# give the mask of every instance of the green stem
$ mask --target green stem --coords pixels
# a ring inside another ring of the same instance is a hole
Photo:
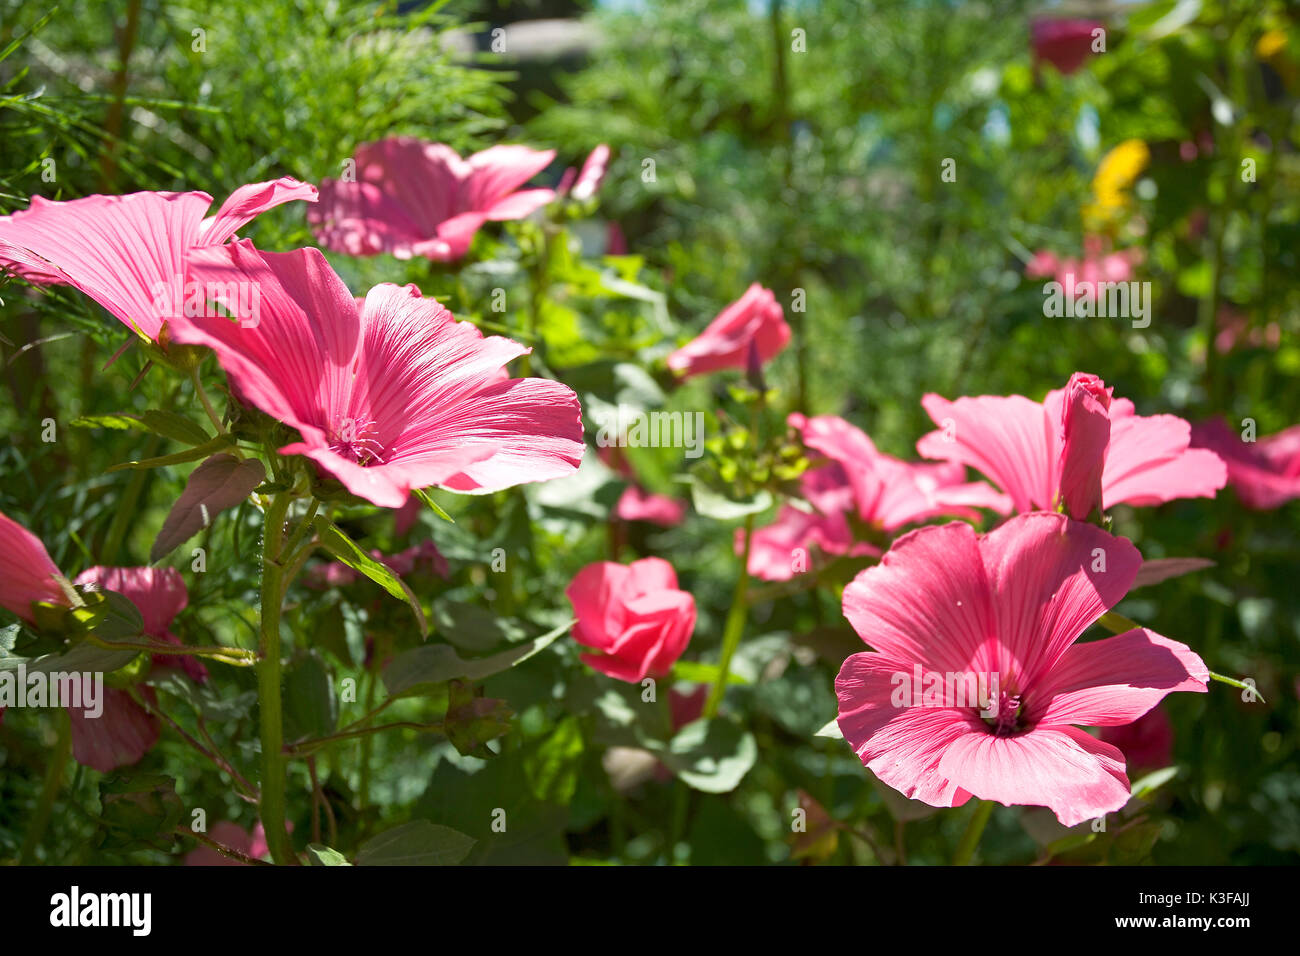
[[[265,520],[261,591],[261,661],[258,666],[258,684],[262,757],[262,771],[260,813],[272,859],[276,864],[290,864],[295,862],[285,824],[286,802],[286,762],[283,745],[281,682],[281,647],[280,628],[283,567],[280,562],[284,533],[284,522],[290,500],[288,493],[281,492],[275,495],[267,509]]]
[[[747,594],[750,576],[748,570],[754,520],[752,514],[745,517],[744,544],[740,573],[724,629],[723,644],[717,680],[711,689],[704,708],[703,716],[710,719],[716,715],[726,689],[731,661],[743,635],[747,611]]]
[[[953,856],[952,865],[957,866],[969,865],[988,821],[992,813],[994,805],[992,801],[980,801],[969,823]]]
[[[70,720],[66,710],[60,708],[56,710],[57,736],[54,748],[50,755],[40,799],[33,818],[28,827],[20,853],[20,865],[34,865],[35,855],[52,814],[54,803],[62,787],[65,769],[72,750]]]

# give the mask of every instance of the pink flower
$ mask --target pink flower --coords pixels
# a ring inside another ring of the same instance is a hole
[[[1123,753],[1073,725],[1114,726],[1136,721],[1171,691],[1206,691],[1207,667],[1190,648],[1140,627],[1107,639],[1077,644],[1084,631],[1127,593],[1142,560],[1130,542],[1054,513],[1017,516],[982,538],[962,522],[920,529],[900,538],[878,566],[863,571],[845,590],[843,605],[848,621],[872,650],[848,657],[836,680],[841,731],[859,757],[882,781],[907,796],[937,807],[960,806],[972,796],[1001,803],[1048,806],[1066,827],[1120,809],[1130,796]]]
[[[1100,739],[1123,752],[1129,769],[1160,769],[1171,765],[1174,736],[1172,722],[1158,706],[1131,724],[1101,727]]]
[[[1118,283],[1132,281],[1136,268],[1142,259],[1142,250],[1136,247],[1113,252],[1106,251],[1106,243],[1098,236],[1085,236],[1084,241],[1084,254],[1082,259],[1069,258],[1061,259],[1049,250],[1039,250],[1025,267],[1025,276],[1030,279],[1051,277],[1060,284],[1065,298],[1077,301],[1087,301],[1094,306],[1098,301],[1098,283]]]
[[[785,320],[782,308],[771,291],[754,282],[740,299],[726,307],[696,338],[667,357],[667,366],[684,378],[726,369],[748,367],[751,342],[756,348],[759,361],[766,362],[782,351],[790,339],[791,331]]]
[[[1300,496],[1300,424],[1273,435],[1248,443],[1223,420],[1217,419],[1194,426],[1191,442],[1195,447],[1208,449],[1222,458],[1227,467],[1227,479],[1247,508],[1258,510],[1274,509]]]
[[[1102,23],[1096,21],[1073,19],[1036,19],[1031,22],[1031,37],[1035,60],[1049,62],[1063,74],[1068,75],[1077,71],[1092,53],[1093,30],[1104,28]]]
[[[324,247],[362,257],[386,252],[403,259],[422,256],[439,262],[463,258],[478,230],[486,221],[520,220],[556,197],[552,189],[519,190],[521,186],[547,166],[555,156],[554,150],[537,151],[521,145],[498,145],[463,159],[447,145],[405,138],[392,138],[359,146],[354,153],[355,181],[325,179],[321,184],[321,203],[309,212],[309,222]]]
[[[627,521],[643,521],[666,527],[676,526],[683,521],[687,505],[682,500],[659,494],[649,492],[634,484],[625,488],[616,505],[614,513],[616,518]]]
[[[235,850],[250,858],[264,860],[269,859],[269,850],[262,822],[256,823],[251,834],[236,823],[222,820],[214,824],[209,835],[214,841],[230,849]],[[249,865],[225,856],[204,844],[185,855],[184,866],[242,866]],[[292,822],[287,822],[286,827],[291,833],[293,828]]]
[[[610,157],[610,148],[604,144],[600,144],[590,153],[579,172],[570,167],[566,170],[556,191],[560,195],[570,195],[575,201],[584,201],[595,195],[604,179]]]
[[[134,765],[157,743],[160,723],[135,701],[126,690],[106,689],[102,714],[93,718],[81,710],[69,708],[74,759],[81,764],[106,773],[123,766]],[[173,619],[188,604],[188,596],[181,574],[174,568],[127,567],[123,568],[91,567],[75,578],[78,585],[93,585],[122,594],[142,613],[144,635],[179,646],[183,643],[169,630]],[[154,654],[151,659],[153,668],[178,668],[199,683],[207,682],[209,672],[196,657],[183,655]],[[140,693],[152,702],[154,693],[148,688],[142,688]]]
[[[79,708],[66,708],[69,716],[74,759],[81,764],[104,773],[135,764],[156,744],[159,736],[159,722],[136,703],[127,691],[106,687],[103,692],[102,711],[96,718]],[[151,695],[147,687],[143,692]]]
[[[61,575],[41,541],[27,529],[0,512],[0,606],[10,611],[29,623],[34,623],[31,605],[36,601],[68,606],[69,600],[59,582]]]
[[[779,510],[776,520],[771,524],[755,530],[752,535],[748,567],[750,575],[769,581],[785,581],[809,569],[815,551],[830,556],[872,556],[880,554],[879,549],[866,542],[855,542],[844,512],[826,514],[805,511],[786,503]],[[737,529],[735,545],[737,554],[743,553],[743,529]]]
[[[117,196],[96,195],[65,202],[33,197],[28,209],[0,218],[0,266],[34,277],[41,284],[69,283],[100,304],[123,322],[155,342],[164,324],[180,316],[188,299],[186,261],[191,250],[224,244],[241,228],[265,210],[295,199],[316,201],[316,187],[286,177],[278,180],[246,185],[234,191],[214,216],[204,218],[213,200],[204,192],[140,192]]]
[[[116,592],[129,599],[142,614],[143,634],[180,647],[183,642],[170,631],[171,622],[188,605],[188,593],[180,572],[174,568],[138,567],[95,567],[84,570],[75,580],[76,585],[96,585],[101,589]],[[196,682],[203,683],[208,679],[208,672],[198,658],[188,655],[154,654],[151,659],[153,667],[176,667],[182,669]]]
[[[584,663],[613,678],[635,683],[649,676],[664,677],[685,650],[695,627],[696,611],[693,595],[678,589],[675,571],[667,561],[651,556],[626,565],[600,561],[582,568],[565,591],[578,617],[573,634],[578,643],[597,651],[580,655]]]
[[[279,449],[284,454],[305,454],[355,494],[383,507],[401,507],[412,489],[436,485],[459,491],[493,491],[523,483],[573,474],[584,449],[577,396],[567,386],[540,378],[508,379],[502,367],[530,350],[506,338],[484,336],[470,323],[458,322],[435,300],[422,298],[416,286],[378,285],[371,289],[361,308],[318,250],[309,248],[281,254],[263,253],[244,240],[193,254],[191,272],[205,282],[246,283],[260,291],[260,317],[256,325],[215,317],[194,317],[176,323],[176,341],[212,346],[242,398],[298,430],[303,440]]]
[[[1088,438],[1069,435],[1071,474],[1062,475],[1067,441],[1065,411],[1067,388],[1050,391],[1041,404],[1019,395],[964,397],[952,402],[932,393],[922,398],[922,405],[940,429],[923,436],[916,445],[921,456],[968,465],[982,472],[1011,497],[1016,511],[1055,510],[1065,488],[1072,494],[1090,479],[1097,462],[1086,459],[1103,454],[1101,499],[1104,510],[1121,503],[1143,506],[1189,497],[1212,497],[1227,479],[1224,465],[1213,452],[1189,448],[1190,424],[1172,415],[1137,416],[1131,400],[1112,398],[1108,407],[1109,437],[1104,444],[1099,441],[1099,423],[1094,414],[1072,417],[1072,428],[1086,428]],[[1077,390],[1086,379],[1092,402],[1104,387],[1104,382],[1077,372],[1072,378],[1073,395],[1083,401]]]
[[[809,419],[795,412],[788,419],[790,425],[800,430],[805,445],[839,464],[847,477],[859,519],[888,532],[941,515],[979,519],[976,508],[985,507],[1005,515],[1010,509],[1010,501],[983,482],[966,483],[964,466],[959,464],[937,465],[905,462],[878,451],[869,437],[850,423],[836,416],[819,416]],[[825,503],[813,502],[826,511]]]

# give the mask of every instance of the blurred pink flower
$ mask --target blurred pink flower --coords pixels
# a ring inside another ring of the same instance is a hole
[[[888,532],[941,515],[978,519],[976,508],[989,508],[1003,515],[1010,511],[1011,501],[982,481],[966,482],[965,465],[954,463],[940,465],[906,462],[880,452],[866,434],[845,420],[836,416],[805,417],[795,412],[789,418],[789,423],[801,431],[805,445],[839,464],[846,475],[858,516],[862,521]],[[826,504],[813,501],[824,510]]]
[[[1096,21],[1076,19],[1034,19],[1031,23],[1031,39],[1036,62],[1049,62],[1062,74],[1068,75],[1077,71],[1092,53],[1093,30],[1104,29],[1104,24]]]
[[[1172,723],[1160,708],[1156,707],[1132,723],[1123,725],[1102,727],[1100,737],[1102,741],[1120,750],[1125,756],[1129,770],[1152,770],[1161,769],[1171,764],[1174,738]]]
[[[164,324],[179,317],[188,299],[186,260],[192,250],[223,244],[257,215],[275,206],[298,199],[316,202],[317,188],[287,177],[272,181],[250,184],[237,188],[213,216],[203,218],[213,200],[204,192],[140,192],[124,195],[96,195],[65,202],[32,197],[29,208],[0,218],[0,266],[35,278],[39,284],[70,284],[109,310],[118,319],[156,341]]]
[[[565,591],[578,618],[573,632],[576,642],[597,652],[581,654],[582,661],[610,677],[634,683],[648,676],[664,677],[688,646],[695,625],[696,611],[693,595],[678,589],[675,571],[667,561],[651,556],[626,565],[601,561],[582,568]]]
[[[601,143],[590,153],[579,172],[571,167],[566,170],[556,191],[561,196],[568,195],[577,201],[585,201],[596,194],[606,174],[611,152],[609,146]]]
[[[121,767],[136,764],[156,743],[159,736],[159,721],[138,704],[126,690],[106,689],[102,715],[93,718],[74,708],[69,708],[74,759],[79,763],[105,773]],[[102,589],[117,592],[130,600],[142,614],[144,635],[178,646],[183,643],[169,630],[173,620],[188,604],[187,591],[180,573],[174,568],[126,567],[96,567],[81,572],[74,582],[79,585],[96,585]],[[177,668],[199,683],[206,682],[209,673],[197,657],[183,655],[154,654],[152,658],[152,668]],[[152,703],[155,699],[151,689],[143,686],[139,692]]]
[[[747,369],[751,343],[756,347],[759,360],[765,363],[783,350],[791,336],[782,308],[771,291],[754,282],[740,299],[727,306],[696,338],[667,357],[667,366],[684,378],[731,368]]]
[[[1262,327],[1251,327],[1247,316],[1232,308],[1226,306],[1220,309],[1216,317],[1218,329],[1215,339],[1215,348],[1221,354],[1227,354],[1239,345],[1276,350],[1281,343],[1281,328],[1277,322],[1270,322]]]
[[[66,605],[70,602],[59,582],[60,574],[41,541],[29,531],[0,512],[0,606],[10,611],[30,624],[34,622],[31,606],[34,601]]]
[[[1173,415],[1137,416],[1131,400],[1112,398],[1108,407],[1109,437],[1103,446],[1098,439],[1095,416],[1088,418],[1089,438],[1070,450],[1071,475],[1062,475],[1067,441],[1065,411],[1067,388],[1050,391],[1041,404],[1019,395],[965,397],[950,401],[930,392],[921,403],[939,429],[922,437],[916,446],[923,457],[968,465],[982,472],[1010,496],[1017,512],[1056,509],[1063,488],[1076,494],[1080,474],[1090,475],[1096,461],[1085,461],[1088,455],[1102,454],[1102,505],[1106,510],[1121,502],[1144,507],[1186,497],[1213,497],[1226,481],[1226,468],[1213,452],[1190,448],[1190,424]],[[1071,380],[1077,398],[1081,381],[1088,381],[1093,398],[1104,382],[1077,372]]]
[[[251,834],[236,823],[222,820],[214,824],[209,835],[211,839],[224,846],[254,859],[268,860],[270,855],[262,822],[255,823]],[[185,855],[184,866],[244,866],[249,865],[225,856],[204,844]],[[287,820],[286,828],[290,833],[293,829],[293,823]]]
[[[627,521],[643,521],[670,528],[683,522],[686,510],[686,503],[682,500],[659,494],[647,492],[638,485],[633,484],[625,488],[616,505],[614,513],[616,518]]]
[[[1076,643],[1085,630],[1125,595],[1142,561],[1131,542],[1057,514],[1036,513],[1013,518],[983,537],[961,522],[919,529],[900,538],[877,566],[863,571],[844,591],[843,611],[853,628],[872,649],[847,658],[836,681],[839,727],[859,758],[887,785],[934,807],[959,806],[973,796],[1005,805],[1047,805],[1066,827],[1122,808],[1130,797],[1123,753],[1073,725],[1110,726],[1134,722],[1172,691],[1205,691],[1209,671],[1189,647],[1141,628],[1099,641]],[[921,675],[928,697],[900,695],[899,676]],[[1106,556],[1105,572],[1095,571],[1097,548]],[[983,700],[960,691],[982,683]]]
[[[520,220],[555,198],[555,191],[545,188],[521,190],[521,186],[553,161],[554,150],[537,151],[522,145],[498,145],[463,159],[450,146],[408,138],[392,138],[359,146],[354,153],[355,178],[327,179],[321,183],[321,202],[309,212],[309,221],[322,246],[358,257],[387,253],[403,259],[422,256],[439,262],[463,258],[479,228],[487,221]]]
[[[1025,267],[1025,276],[1030,279],[1051,278],[1062,286],[1066,296],[1096,302],[1099,282],[1117,283],[1133,281],[1136,267],[1142,260],[1142,250],[1136,247],[1114,252],[1106,252],[1106,243],[1098,236],[1087,236],[1084,240],[1084,254],[1081,260],[1070,258],[1062,259],[1049,250],[1039,250]]]
[[[1193,427],[1191,441],[1194,447],[1209,449],[1226,463],[1227,479],[1246,507],[1257,510],[1271,510],[1300,497],[1300,424],[1248,443],[1223,420],[1215,419]]]
[[[511,340],[482,334],[469,322],[457,322],[440,303],[422,297],[415,286],[378,285],[371,289],[361,309],[319,251],[311,248],[280,254],[258,252],[250,242],[243,241],[194,253],[190,271],[202,281],[227,285],[245,283],[260,290],[260,319],[255,323],[234,322],[222,317],[192,317],[176,322],[175,341],[212,346],[242,398],[300,431],[303,440],[280,448],[281,453],[308,456],[356,495],[383,507],[401,507],[412,489],[436,485],[458,491],[494,491],[522,483],[561,477],[575,472],[584,448],[577,395],[563,384],[538,378],[506,379],[503,366],[530,350]]]

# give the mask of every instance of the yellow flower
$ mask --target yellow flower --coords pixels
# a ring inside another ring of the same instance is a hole
[[[1286,48],[1288,42],[1287,35],[1283,30],[1271,29],[1260,36],[1257,42],[1255,51],[1257,59],[1264,60],[1269,60]]]
[[[1129,191],[1150,161],[1149,147],[1140,139],[1130,139],[1119,144],[1107,153],[1100,163],[1092,182],[1093,202],[1083,209],[1084,219],[1094,226],[1100,226],[1113,219],[1130,205]]]

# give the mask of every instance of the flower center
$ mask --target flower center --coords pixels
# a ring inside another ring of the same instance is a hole
[[[1027,729],[1021,725],[1022,709],[1022,697],[1018,694],[1012,695],[1002,690],[999,696],[997,712],[996,716],[982,716],[983,721],[990,727],[992,734],[999,737],[1012,736]]]
[[[383,445],[377,436],[377,424],[372,420],[353,417],[347,417],[338,421],[329,434],[329,446],[332,451],[361,465],[366,465],[372,462],[382,463]]]

